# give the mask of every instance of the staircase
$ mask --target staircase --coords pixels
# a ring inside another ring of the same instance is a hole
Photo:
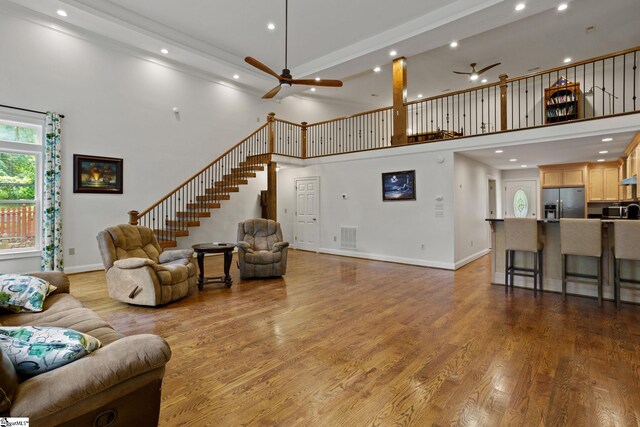
[[[131,211],[129,223],[141,225],[153,229],[159,243],[164,248],[177,247],[177,238],[188,236],[190,228],[201,226],[201,218],[210,218],[214,210],[220,208],[223,202],[230,199],[232,194],[240,192],[240,187],[248,184],[249,180],[256,177],[258,171],[263,171],[271,161],[269,141],[270,121],[244,140],[230,149],[153,205],[142,212]]]

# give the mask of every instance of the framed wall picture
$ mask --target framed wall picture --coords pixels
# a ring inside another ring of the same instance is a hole
[[[405,171],[382,173],[382,185],[383,201],[416,200],[415,175],[415,170]]]
[[[115,158],[74,154],[74,193],[102,193],[123,194],[123,159]]]

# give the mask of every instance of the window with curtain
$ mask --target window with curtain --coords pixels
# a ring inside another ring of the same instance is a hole
[[[41,174],[43,143],[43,125],[34,120],[33,122],[13,120],[0,114],[0,255],[31,251],[40,249],[41,189]]]

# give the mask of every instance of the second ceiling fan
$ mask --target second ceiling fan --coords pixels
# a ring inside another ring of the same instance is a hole
[[[272,98],[280,91],[282,86],[286,84],[290,86],[295,84],[332,87],[340,87],[344,84],[339,80],[333,80],[297,79],[294,80],[288,68],[287,46],[288,30],[288,0],[285,0],[285,65],[281,74],[278,74],[267,66],[259,61],[249,56],[245,57],[245,62],[262,71],[278,79],[279,84],[268,92],[261,98],[268,99]]]
[[[483,68],[481,70],[477,71],[476,70],[476,63],[472,63],[470,64],[471,68],[471,72],[467,72],[453,71],[453,73],[465,75],[469,75],[470,76],[470,80],[474,81],[478,79],[480,75],[493,68],[501,64],[502,63],[496,63]]]

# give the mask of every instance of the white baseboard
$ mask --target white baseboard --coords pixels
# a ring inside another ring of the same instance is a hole
[[[477,259],[490,253],[492,251],[488,248],[486,248],[459,261],[455,262],[455,268],[456,270],[471,262],[476,260]]]
[[[387,255],[371,254],[354,251],[325,248],[320,248],[318,252],[328,254],[351,257],[382,261],[421,266],[451,270],[454,270],[455,267],[453,263],[449,263],[443,262],[409,258],[391,256]]]
[[[64,272],[69,274],[85,272],[93,271],[104,270],[104,266],[101,262],[97,264],[91,264],[76,266],[68,267],[64,267]]]

